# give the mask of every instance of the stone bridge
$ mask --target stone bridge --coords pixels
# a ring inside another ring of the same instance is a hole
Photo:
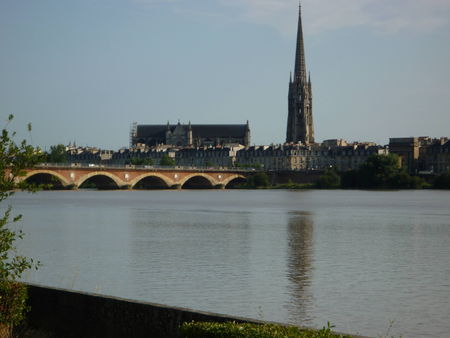
[[[232,169],[202,169],[182,167],[171,167],[119,166],[88,166],[72,165],[60,166],[47,164],[43,164],[35,168],[26,170],[26,175],[20,178],[29,182],[41,184],[51,184],[53,189],[74,189],[95,187],[99,189],[206,189],[221,188],[219,189],[231,188],[246,181],[247,176],[253,171],[248,170]]]

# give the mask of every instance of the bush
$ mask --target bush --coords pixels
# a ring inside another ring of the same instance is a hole
[[[165,166],[175,166],[176,163],[174,159],[170,157],[166,154],[164,154],[160,161],[160,165]]]
[[[53,163],[67,163],[68,161],[68,157],[67,153],[66,148],[63,144],[59,144],[50,147],[50,151],[47,155],[46,162]]]
[[[287,337],[296,338],[320,338],[343,337],[342,335],[338,335],[331,332],[331,326],[325,327],[321,330],[315,330],[303,329],[296,327],[271,324],[257,324],[245,323],[227,322],[223,323],[211,322],[192,322],[188,323],[184,323],[181,328],[182,336],[188,338],[214,338],[218,337],[243,338],[283,338]]]
[[[5,323],[9,325],[15,325],[21,322],[24,318],[27,308],[26,299],[27,301],[27,289],[25,285],[18,282],[8,281],[2,280],[4,281],[0,281],[0,323]]]
[[[371,155],[364,164],[357,170],[348,171],[341,174],[342,178],[342,188],[354,188],[375,189],[379,188],[386,189],[420,189],[424,187],[425,182],[422,178],[415,176],[410,176],[404,169],[399,166],[399,160],[397,155],[393,154],[387,155]]]
[[[412,189],[421,189],[425,185],[425,181],[421,178],[417,176],[411,176],[404,171],[403,171],[398,174],[392,177],[388,183],[389,187],[393,188]]]
[[[357,188],[358,186],[358,171],[356,170],[350,170],[341,173],[341,186],[344,188]]]
[[[450,171],[447,172],[442,174],[437,177],[434,182],[433,187],[437,189],[450,189]]]
[[[15,281],[20,278],[23,272],[38,265],[32,259],[19,255],[16,249],[15,242],[23,237],[22,231],[9,229],[8,225],[18,222],[21,218],[21,215],[12,215],[11,207],[7,207],[2,217],[0,217],[0,326],[9,330],[14,325],[20,322],[24,317],[26,308],[25,304],[26,300],[26,287]],[[34,165],[43,160],[43,155],[39,150],[27,144],[26,140],[16,144],[12,138],[15,134],[10,135],[9,131],[5,127],[0,136],[0,203],[13,194],[15,189],[22,189],[34,191],[38,188],[30,185],[25,181],[19,182],[19,178],[24,175],[24,169],[33,167]],[[11,114],[8,118],[8,122],[12,121],[13,117]],[[31,125],[27,128],[31,131]]]
[[[134,157],[130,159],[129,164],[136,165],[153,165],[154,163],[152,159],[150,158],[144,158]]]
[[[341,184],[341,178],[335,171],[329,170],[324,173],[324,174],[320,176],[316,183],[316,187],[320,189],[335,189],[340,188]]]
[[[264,188],[269,186],[270,185],[269,180],[269,178],[267,174],[263,172],[258,172],[248,177],[247,183],[245,184],[245,188],[251,188],[249,189],[260,188]]]

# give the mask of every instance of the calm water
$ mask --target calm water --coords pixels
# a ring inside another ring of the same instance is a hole
[[[22,225],[27,237],[19,244],[22,252],[40,260],[44,265],[36,272],[28,272],[24,279],[31,282],[202,310],[317,327],[322,327],[330,320],[339,331],[375,336],[388,335],[449,337],[450,330],[450,192],[427,191],[372,192],[360,191],[229,191],[64,191],[33,194],[17,193],[12,200],[15,210],[24,214]]]

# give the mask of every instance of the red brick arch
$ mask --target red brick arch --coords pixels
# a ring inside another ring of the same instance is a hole
[[[206,170],[177,168],[169,169],[165,168],[161,169],[152,167],[149,168],[135,167],[85,167],[71,165],[63,167],[51,166],[44,166],[26,170],[26,175],[18,180],[23,180],[40,173],[49,174],[60,180],[64,187],[78,188],[84,182],[88,179],[97,175],[102,175],[111,178],[119,188],[125,187],[130,188],[134,187],[136,183],[145,178],[153,176],[157,177],[165,182],[168,187],[175,187],[180,188],[190,179],[196,176],[202,177],[209,181],[212,187],[224,187],[235,178],[241,177],[245,179],[246,172],[238,172],[231,170]]]
[[[52,176],[59,180],[63,186],[67,186],[70,185],[70,184],[64,176],[59,173],[52,170],[48,170],[44,169],[41,170],[37,169],[39,170],[35,170],[28,172],[27,172],[25,176],[20,179],[22,180],[26,180],[32,177],[33,176],[40,174],[47,174]]]
[[[145,173],[140,175],[135,178],[129,183],[130,187],[131,188],[132,188],[142,180],[148,177],[155,177],[160,179],[168,186],[166,187],[171,187],[175,185],[176,184],[175,181],[174,181],[170,179],[166,176],[158,173],[152,172],[150,173]]]

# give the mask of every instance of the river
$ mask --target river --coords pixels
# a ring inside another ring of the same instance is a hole
[[[448,337],[450,329],[450,191],[376,191],[308,190],[296,191],[274,190],[130,191],[80,191],[43,191],[35,194],[17,193],[9,200],[15,211],[25,215],[20,225],[27,237],[17,243],[21,253],[40,260],[43,264],[38,271],[28,271],[22,279],[34,283],[220,313],[295,324],[319,328],[331,322],[338,331],[372,336],[389,335],[412,337]]]

